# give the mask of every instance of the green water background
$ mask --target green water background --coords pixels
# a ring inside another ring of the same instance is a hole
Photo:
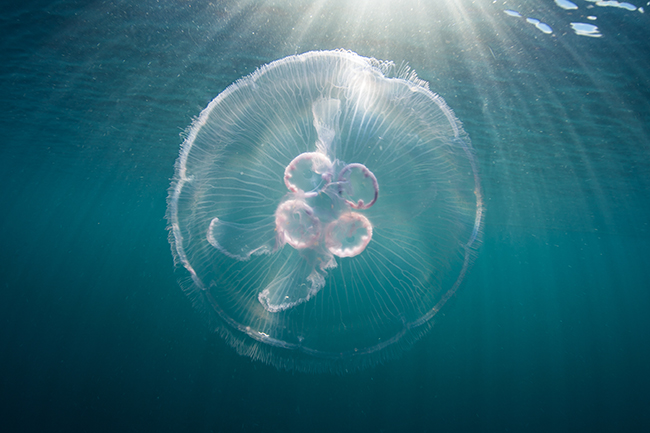
[[[378,2],[354,7],[351,2],[58,2],[25,2],[4,7],[0,20],[0,104],[0,171],[2,178],[0,284],[0,412],[6,431],[633,431],[649,427],[650,273],[648,265],[650,182],[650,46],[648,14],[579,3],[576,11],[564,11],[551,2]],[[487,209],[482,248],[465,283],[440,314],[432,331],[398,360],[348,376],[309,375],[280,371],[240,356],[208,329],[178,286],[165,227],[166,195],[184,128],[227,85],[265,63],[298,52],[342,47],[370,56],[409,63],[454,110],[472,139],[480,166]],[[603,38],[576,36],[568,24],[594,14]],[[548,23],[555,31],[548,36],[523,20],[502,13],[510,8]]]

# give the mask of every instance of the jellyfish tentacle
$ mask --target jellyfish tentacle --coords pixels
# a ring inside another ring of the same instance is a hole
[[[277,273],[270,283],[258,294],[258,300],[266,310],[272,313],[276,313],[290,309],[309,300],[321,290],[325,284],[325,279],[322,271],[336,267],[336,262],[333,260],[328,260],[325,266],[320,266],[320,271],[313,264],[314,260],[305,260],[304,256],[297,266],[291,266],[292,261],[288,260]],[[303,256],[314,254],[313,250],[302,251],[298,253],[297,249],[290,254],[299,254]]]
[[[206,235],[207,239],[210,244],[228,257],[241,261],[245,261],[249,260],[251,256],[272,253],[276,248],[274,229],[275,224],[272,218],[265,218],[254,223],[236,223],[223,221],[218,218],[213,218],[210,223]]]

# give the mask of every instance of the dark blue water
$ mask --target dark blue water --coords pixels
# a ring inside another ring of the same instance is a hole
[[[326,5],[307,2],[58,2],[25,2],[2,7],[0,15],[0,134],[1,211],[0,304],[0,415],[3,431],[563,431],[645,431],[650,425],[649,273],[647,252],[650,241],[650,10],[646,13],[576,1],[577,10],[564,10],[551,1],[495,2],[334,2]],[[483,244],[467,280],[438,316],[432,331],[399,359],[349,375],[287,373],[240,356],[206,325],[177,285],[184,272],[174,267],[165,229],[166,196],[184,129],[221,90],[264,63],[298,52],[341,47],[379,58],[408,63],[451,105],[472,140],[480,166],[486,204]],[[597,24],[602,38],[574,34],[570,22]],[[549,35],[524,20],[533,17],[553,28]],[[518,10],[523,18],[506,15],[504,9]]]

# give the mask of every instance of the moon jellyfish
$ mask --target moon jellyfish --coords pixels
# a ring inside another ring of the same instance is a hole
[[[173,254],[189,275],[181,284],[211,324],[239,353],[289,370],[343,372],[362,368],[399,355],[430,328],[434,316],[459,287],[473,259],[480,237],[483,207],[477,163],[468,137],[448,105],[409,69],[341,50],[305,53],[278,60],[235,82],[215,98],[191,125],[181,149],[169,193],[167,217]]]

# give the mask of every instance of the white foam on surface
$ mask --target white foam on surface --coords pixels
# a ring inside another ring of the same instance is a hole
[[[590,24],[586,23],[572,22],[571,25],[573,29],[577,35],[592,37],[600,37],[603,35],[599,31],[597,26]]]
[[[578,9],[578,6],[574,3],[568,0],[555,0],[555,3],[560,7],[566,10],[573,10]]]
[[[636,6],[630,3],[626,2],[619,2],[615,0],[608,0],[606,1],[597,1],[596,4],[597,6],[606,7],[615,7],[625,9],[630,11],[634,11],[638,8]]]

